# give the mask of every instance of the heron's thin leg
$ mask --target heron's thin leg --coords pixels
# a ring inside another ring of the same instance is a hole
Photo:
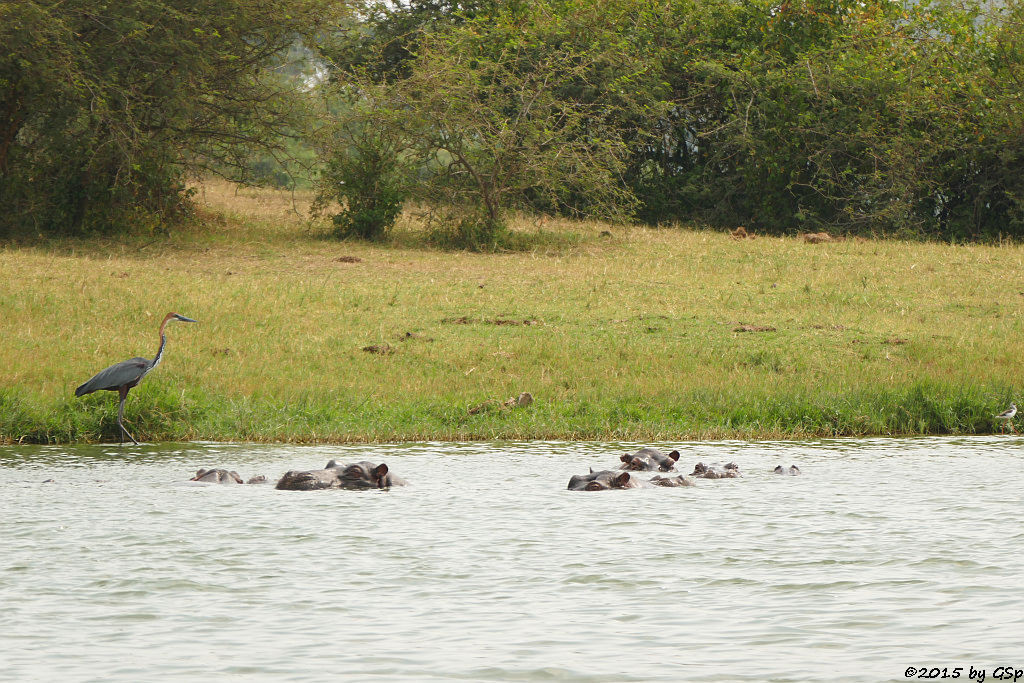
[[[126,388],[122,388],[120,391],[120,400],[118,414],[118,423],[123,433],[121,436],[121,443],[123,443],[123,435],[127,435],[132,440],[135,445],[139,444],[132,435],[126,429],[123,424],[123,411],[126,398],[128,392]]]

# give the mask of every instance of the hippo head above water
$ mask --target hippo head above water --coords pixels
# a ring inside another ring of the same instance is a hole
[[[198,470],[195,476],[190,481],[209,483],[230,484],[242,484],[243,480],[237,472],[223,469],[207,469],[203,468]]]
[[[680,456],[679,451],[675,450],[666,455],[655,448],[642,448],[635,453],[621,455],[620,460],[624,463],[620,469],[639,471],[648,471],[653,470],[672,471]]]
[[[575,475],[569,480],[568,490],[581,491],[591,491],[615,489],[636,488],[642,487],[643,483],[636,479],[628,472],[608,470],[596,472],[592,471],[587,475]]]
[[[229,485],[242,484],[243,480],[237,472],[219,468],[211,469],[201,468],[190,481],[208,483],[224,484]],[[267,478],[262,475],[258,475],[251,478],[245,483],[250,484],[267,483]]]
[[[681,487],[696,486],[694,480],[687,476],[679,475],[671,477],[663,477],[660,475],[655,475],[650,481],[651,484],[664,487]]]
[[[801,474],[800,469],[796,465],[792,465],[788,468],[784,468],[782,465],[778,465],[773,471],[774,474],[795,476]]]
[[[629,472],[606,470],[596,472],[592,470],[588,475],[576,475],[571,478],[568,485],[568,490],[581,491],[594,491],[616,489],[639,488],[649,488],[653,486],[670,487],[679,487],[694,486],[695,482],[691,478],[680,475],[672,477],[664,477],[656,475],[648,481],[640,479]]]
[[[387,465],[383,463],[376,465],[368,461],[362,461],[350,464],[341,464],[334,460],[330,460],[324,469],[307,471],[289,471],[278,481],[276,488],[282,490],[313,490],[334,488],[353,489],[381,489],[407,484],[404,480],[390,473]]]
[[[717,463],[706,465],[702,462],[698,462],[690,476],[709,479],[736,478],[741,477],[738,466],[734,463],[730,462],[723,466]]]

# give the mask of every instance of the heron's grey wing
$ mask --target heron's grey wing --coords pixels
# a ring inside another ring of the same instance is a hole
[[[139,356],[113,365],[101,371],[85,383],[78,387],[75,392],[75,396],[80,396],[100,390],[117,390],[124,385],[137,383],[145,373],[150,361]]]

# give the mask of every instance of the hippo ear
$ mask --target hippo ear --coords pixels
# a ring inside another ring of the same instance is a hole
[[[387,474],[389,470],[388,466],[384,463],[382,463],[375,468],[374,467],[373,473],[376,477],[381,478]]]
[[[627,463],[631,462],[632,458],[633,457],[629,454],[623,454],[623,455],[619,457],[621,462]]]
[[[324,469],[330,469],[335,467],[339,465],[335,459],[331,459],[326,465]]]
[[[594,474],[594,470],[593,467],[590,467],[589,470],[589,474]]]
[[[629,472],[624,472],[615,478],[615,482],[620,486],[627,486],[630,482],[631,476]]]
[[[668,455],[668,457],[674,461],[678,461],[680,454],[678,450],[672,450]]]

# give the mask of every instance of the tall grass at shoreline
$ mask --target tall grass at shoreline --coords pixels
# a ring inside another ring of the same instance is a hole
[[[885,434],[985,433],[1000,428],[991,418],[1020,393],[1024,248],[1013,245],[952,245],[881,240],[810,244],[794,237],[736,240],[722,233],[674,228],[652,229],[579,222],[522,220],[515,226],[537,250],[502,254],[444,252],[415,246],[414,215],[405,216],[392,245],[331,241],[325,228],[302,218],[308,197],[208,183],[203,188],[205,224],[167,237],[12,245],[1,250],[0,441],[61,442],[117,439],[116,396],[106,392],[75,399],[73,388],[110,363],[156,352],[158,320],[170,309],[197,319],[200,324],[171,326],[165,360],[128,398],[125,417],[137,438],[318,442],[495,439],[590,439],[667,441],[694,438],[767,438]],[[504,407],[501,402],[526,390],[536,401],[527,408]]]

